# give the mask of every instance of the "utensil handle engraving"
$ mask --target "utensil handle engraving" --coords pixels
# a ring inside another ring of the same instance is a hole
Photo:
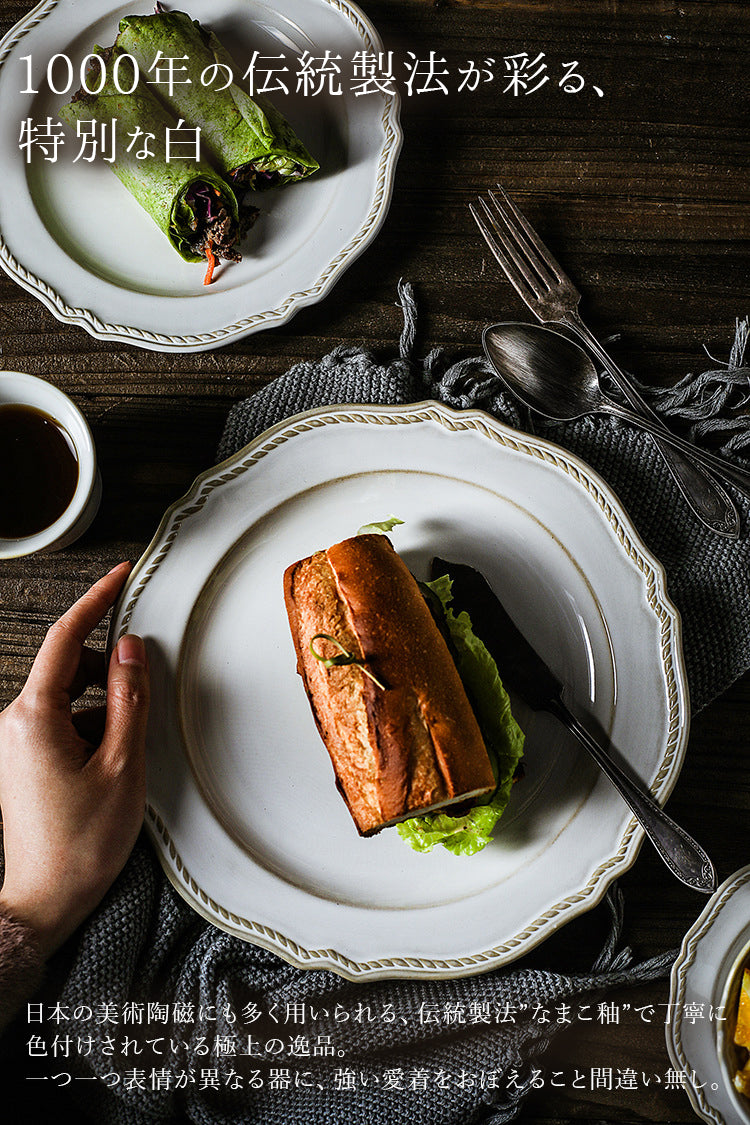
[[[692,443],[668,431],[663,431],[661,426],[627,408],[608,400],[607,405],[602,407],[602,412],[621,418],[643,429],[677,449],[692,457],[703,465],[720,473],[750,497],[750,472],[727,461],[723,458]]]
[[[716,872],[710,859],[702,847],[666,814],[651,795],[628,776],[610,756],[604,748],[575,717],[561,699],[550,710],[574,735],[590,754],[617,789],[636,817],[663,860],[677,878],[690,887],[711,894],[717,887]]]

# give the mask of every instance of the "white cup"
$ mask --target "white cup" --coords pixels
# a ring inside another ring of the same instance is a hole
[[[92,434],[82,413],[67,395],[45,380],[24,373],[0,371],[0,407],[11,405],[24,405],[37,409],[50,417],[60,425],[73,443],[78,464],[78,480],[72,499],[65,510],[52,524],[36,533],[22,538],[0,538],[0,559],[17,558],[37,553],[55,551],[72,544],[90,525],[98,509],[101,498],[101,481]]]

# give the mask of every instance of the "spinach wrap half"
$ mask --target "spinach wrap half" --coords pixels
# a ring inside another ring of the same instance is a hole
[[[286,184],[306,178],[319,168],[319,164],[309,153],[282,114],[263,96],[250,97],[235,81],[222,90],[228,74],[237,75],[236,66],[214,33],[182,11],[165,12],[158,5],[156,14],[145,16],[130,15],[120,21],[116,46],[137,60],[142,75],[173,113],[201,130],[201,151],[233,186],[257,190]],[[155,82],[153,67],[159,58],[179,60],[188,70],[170,85]],[[221,67],[214,85],[205,86],[200,77],[209,74],[214,66]]]
[[[180,144],[171,145],[167,161],[167,130],[178,129],[179,122],[155,97],[147,85],[140,80],[131,94],[120,93],[114,83],[114,65],[118,53],[116,48],[97,47],[93,51],[104,60],[106,76],[101,92],[92,95],[81,88],[59,112],[61,120],[75,129],[77,122],[94,121],[115,129],[114,160],[108,164],[130,193],[151,217],[184,260],[209,263],[204,284],[209,284],[217,260],[241,261],[237,245],[254,214],[241,224],[236,195],[208,163],[179,155]],[[121,88],[129,90],[135,79],[134,66],[128,58],[120,58],[118,65],[118,81]]]

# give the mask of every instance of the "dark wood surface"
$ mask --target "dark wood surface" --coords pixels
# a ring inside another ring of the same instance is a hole
[[[405,136],[390,213],[376,243],[348,270],[329,296],[282,327],[199,356],[160,354],[95,340],[79,328],[64,326],[2,272],[0,276],[0,365],[42,375],[70,393],[91,420],[101,459],[105,495],[97,521],[83,539],[63,553],[0,564],[0,705],[19,690],[47,625],[93,580],[121,558],[138,558],[166,508],[210,462],[229,405],[302,358],[323,356],[337,343],[365,344],[384,356],[393,355],[402,319],[395,302],[399,277],[414,283],[420,304],[419,350],[443,344],[459,355],[477,351],[482,326],[493,319],[525,317],[525,311],[484,252],[466,205],[498,178],[512,191],[584,291],[586,318],[604,333],[620,332],[619,355],[645,378],[665,383],[704,364],[704,345],[713,356],[726,357],[737,317],[750,313],[750,203],[747,53],[750,12],[742,3],[641,0],[425,2],[419,0],[366,0],[363,5],[399,61],[408,51],[445,56],[452,69],[469,59],[544,52],[551,70],[574,58],[588,81],[605,92],[564,95],[552,80],[535,95],[513,98],[497,83],[475,93],[404,98],[401,115]],[[693,720],[687,759],[669,809],[710,850],[722,879],[749,860],[747,766],[750,677],[744,678]],[[546,1061],[551,1068],[632,1067],[639,1073],[664,1075],[669,1067],[662,1020],[669,987],[664,981],[607,997],[614,1002],[657,1006],[653,1023],[623,1015],[619,1026],[582,1025],[560,1033]],[[638,960],[677,947],[705,901],[670,879],[646,846],[632,870],[620,881],[626,897],[626,936]],[[652,1083],[647,1088],[602,1092],[542,1089],[528,1101],[521,1120],[538,1125],[571,1120],[687,1123],[695,1119],[685,1093]],[[534,964],[586,968],[600,945],[607,919],[597,913],[562,930],[530,959]],[[25,0],[1,0],[1,33],[29,10]]]

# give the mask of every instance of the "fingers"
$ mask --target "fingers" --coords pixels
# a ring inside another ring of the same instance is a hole
[[[54,693],[60,691],[70,694],[73,690],[79,670],[84,642],[93,629],[101,622],[121,591],[130,569],[130,564],[125,562],[118,565],[89,589],[49,630],[33,664],[28,680],[29,685],[35,689]]]
[[[104,735],[98,753],[102,767],[120,771],[127,767],[133,769],[142,782],[145,775],[145,743],[149,701],[149,680],[145,646],[141,637],[127,633],[119,641],[112,654],[107,685],[107,703]]]

